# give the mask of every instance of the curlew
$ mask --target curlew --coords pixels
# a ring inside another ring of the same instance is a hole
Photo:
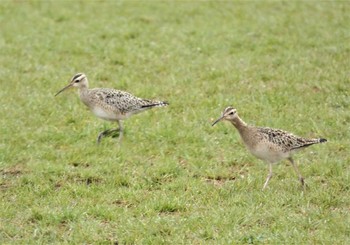
[[[275,164],[284,159],[288,159],[291,163],[301,182],[302,186],[304,186],[304,179],[293,160],[292,155],[299,150],[314,144],[326,142],[327,140],[323,138],[313,139],[309,139],[296,136],[288,132],[278,129],[274,129],[266,127],[257,127],[246,124],[238,115],[237,110],[232,107],[227,107],[223,112],[222,116],[213,123],[212,126],[222,120],[226,120],[232,123],[233,125],[238,131],[247,149],[256,157],[269,164],[269,173],[263,187],[264,190],[272,176],[272,165]]]
[[[78,88],[81,101],[91,110],[94,115],[102,119],[110,121],[116,121],[118,124],[118,128],[114,129],[109,129],[99,133],[97,139],[97,143],[100,143],[102,138],[114,132],[119,131],[119,141],[121,141],[123,134],[123,128],[120,120],[124,120],[133,115],[152,108],[157,107],[167,106],[168,102],[162,101],[152,100],[139,98],[127,92],[108,88],[97,88],[89,89],[89,83],[86,75],[82,73],[78,73],[73,76],[69,84],[55,94],[57,95],[71,87],[76,87]]]

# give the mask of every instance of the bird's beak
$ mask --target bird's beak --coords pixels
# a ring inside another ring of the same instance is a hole
[[[54,95],[56,96],[65,90],[71,87],[72,85],[73,87],[73,83],[70,83],[70,84],[66,86]]]
[[[225,117],[223,116],[222,116],[216,120],[212,125],[213,126],[223,119]]]

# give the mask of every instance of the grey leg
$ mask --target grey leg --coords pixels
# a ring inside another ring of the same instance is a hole
[[[273,173],[272,172],[272,165],[270,162],[269,167],[269,173],[266,180],[264,185],[262,189],[263,191],[265,189],[268,183],[271,178]]]
[[[124,129],[123,129],[121,121],[118,120],[117,122],[118,122],[119,129],[118,127],[119,133],[119,142],[121,142],[122,141]]]
[[[99,134],[97,138],[97,144],[99,144],[102,138],[109,135],[114,132],[119,131],[119,141],[121,141],[123,134],[123,129],[121,124],[119,120],[118,122],[119,128],[115,129],[108,129],[100,133]]]
[[[97,144],[99,144],[102,138],[109,134],[111,130],[112,129],[108,129],[104,131],[99,133],[97,139]]]
[[[299,180],[300,181],[302,186],[306,185],[305,184],[303,176],[302,176],[293,160],[290,156],[288,159],[291,163],[294,169],[298,176]]]

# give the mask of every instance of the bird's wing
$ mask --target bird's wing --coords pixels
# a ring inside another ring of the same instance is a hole
[[[116,109],[122,113],[132,112],[141,109],[143,104],[142,99],[135,96],[127,92],[113,89],[105,89],[101,88],[103,89],[98,89],[94,90],[94,97],[101,102]]]
[[[278,145],[287,151],[301,148],[309,146],[313,144],[318,143],[318,141],[314,139],[307,139],[300,137],[294,135],[288,132],[278,129],[273,129],[265,127],[259,127],[258,131],[263,134],[265,139],[274,144]]]

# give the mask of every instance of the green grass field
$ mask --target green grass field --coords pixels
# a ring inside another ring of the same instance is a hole
[[[346,2],[206,2],[53,1],[1,1],[0,6],[0,101],[0,244],[176,244],[350,244],[350,157],[349,152],[350,126],[350,3]],[[251,156],[242,143],[235,128],[227,122],[211,127],[211,123],[221,115],[223,108],[233,105],[247,123],[283,129],[304,137],[323,137],[329,139],[326,144],[312,146],[294,156],[308,186],[303,192],[291,165],[285,161],[274,167],[274,175],[265,191],[260,191],[268,173],[268,166]],[[94,141],[101,130],[117,126],[93,116],[80,101],[74,90],[53,97],[77,71],[87,73],[91,87],[110,87],[128,91],[140,97],[161,99],[171,102],[168,108],[157,108],[132,117],[124,122],[126,132],[122,144],[118,145],[116,138],[105,138],[98,147]]]

